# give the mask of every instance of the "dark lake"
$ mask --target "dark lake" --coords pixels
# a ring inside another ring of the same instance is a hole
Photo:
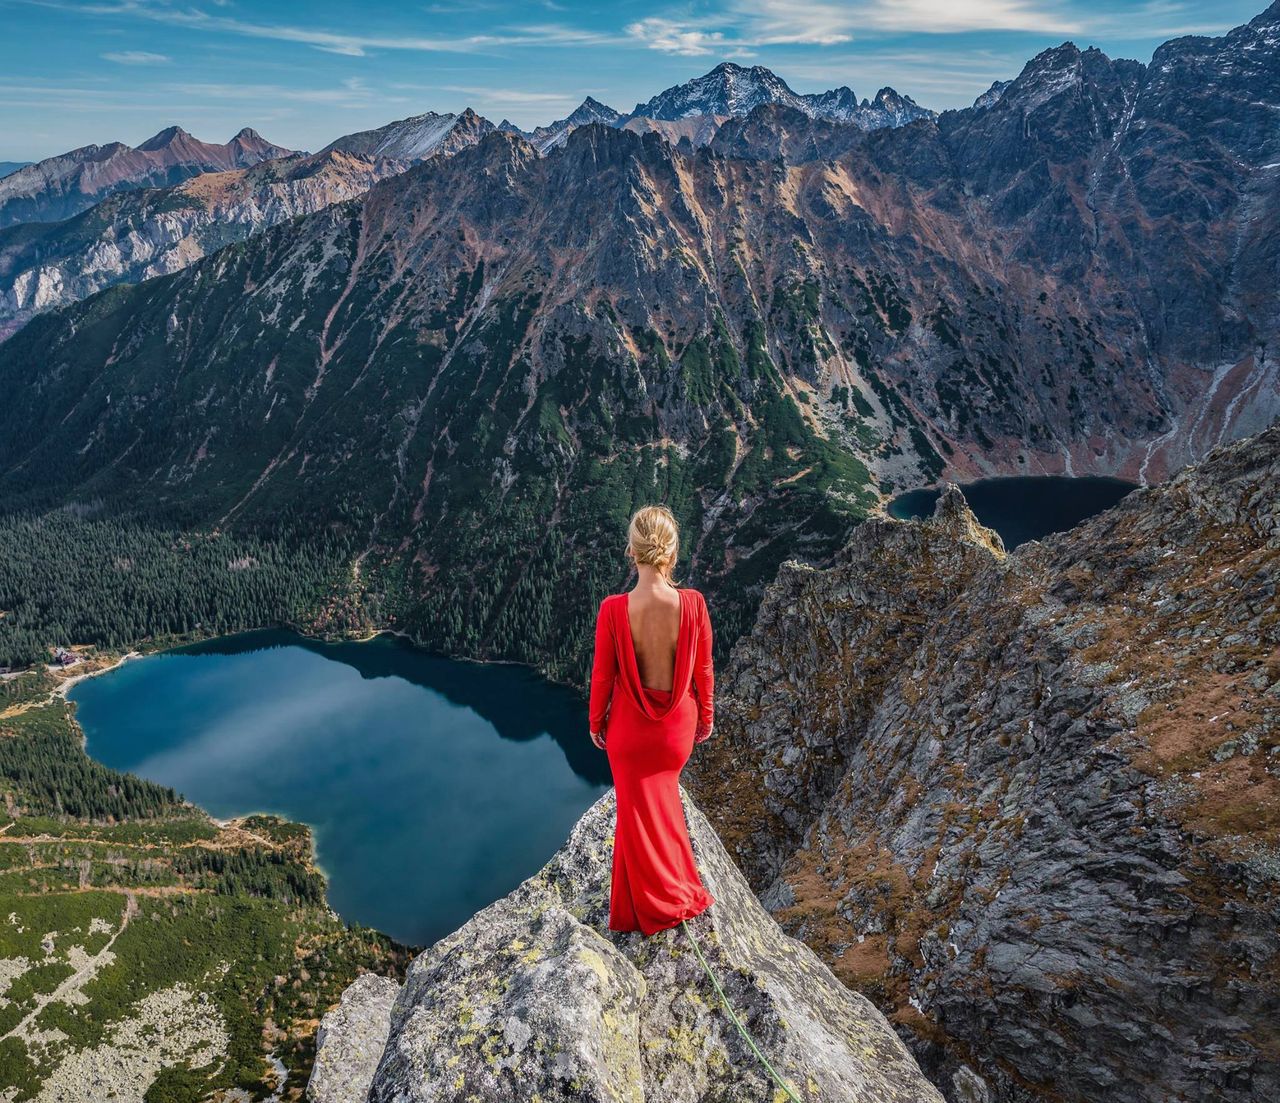
[[[1108,477],[1037,476],[996,478],[964,484],[961,488],[973,512],[984,525],[997,531],[1008,548],[1068,529],[1115,504],[1137,486],[1132,482]],[[893,499],[887,508],[891,516],[900,519],[914,519],[930,516],[942,491],[933,488],[909,491]]]
[[[468,663],[434,657],[385,635],[366,643],[321,644],[284,632],[254,632],[132,661],[71,691],[91,756],[110,766],[170,785],[220,819],[263,810],[308,824],[314,829],[318,861],[329,878],[329,902],[344,919],[380,929],[408,945],[426,945],[453,930],[535,871],[560,847],[574,821],[609,785],[608,760],[588,740],[585,705],[576,692],[549,684],[525,667]]]

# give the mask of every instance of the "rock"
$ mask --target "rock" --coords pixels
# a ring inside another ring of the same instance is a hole
[[[317,1033],[317,1056],[307,1088],[308,1098],[315,1103],[351,1103],[366,1097],[389,1032],[391,1009],[401,986],[391,979],[373,974],[363,974],[345,990],[338,1005],[324,1015]]]
[[[370,1103],[466,1100],[687,1103],[782,1099],[731,1024],[681,927],[647,938],[607,931],[614,802],[610,792],[587,811],[547,867],[417,958],[390,1015],[389,1036],[368,1095]],[[687,816],[700,870],[717,903],[690,925],[737,1012],[775,1067],[805,1100],[874,1103],[943,1103],[888,1024],[867,1000],[843,987],[810,950],[784,935],[756,899],[704,817],[686,800]],[[350,1044],[342,1031],[365,1022],[361,1015],[327,1019],[318,1062],[328,1069],[344,1065]],[[355,1085],[357,1061],[347,1071]]]
[[[924,523],[871,522],[861,527],[828,570],[785,564],[718,680],[717,732],[687,770],[690,788],[784,929],[811,945],[847,984],[873,995],[908,1040],[927,1072],[956,1098],[1158,1103],[1172,1098],[1237,1103],[1280,1097],[1280,877],[1280,778],[1266,765],[1280,749],[1280,702],[1268,691],[1280,674],[1280,537],[1280,426],[1233,446],[1071,530],[1006,554],[985,536],[955,488]]]

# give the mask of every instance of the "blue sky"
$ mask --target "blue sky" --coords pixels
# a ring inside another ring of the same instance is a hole
[[[207,140],[224,141],[245,124],[283,145],[313,150],[344,133],[430,110],[455,111],[469,105],[496,122],[505,116],[525,128],[564,116],[589,94],[625,112],[663,88],[703,73],[723,59],[769,66],[802,93],[847,84],[863,97],[888,84],[935,109],[967,105],[994,80],[1013,77],[1036,52],[1068,39],[1142,61],[1166,38],[1192,33],[1219,34],[1264,10],[1267,0],[1147,0],[720,0],[710,3],[623,2],[605,5],[563,0],[481,0],[477,3],[190,0],[0,0],[0,160],[36,159],[89,143],[119,140],[133,144],[174,123]]]

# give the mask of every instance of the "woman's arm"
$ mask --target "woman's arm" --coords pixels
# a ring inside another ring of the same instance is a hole
[[[597,616],[593,662],[589,692],[589,730],[593,742],[603,750],[605,741],[605,729],[608,711],[617,674],[617,659],[610,620],[602,600]]]
[[[713,634],[709,615],[704,598],[700,597],[700,612],[693,672],[694,687],[698,698],[698,721],[695,733],[695,742],[702,742],[711,735],[714,722],[714,703]]]

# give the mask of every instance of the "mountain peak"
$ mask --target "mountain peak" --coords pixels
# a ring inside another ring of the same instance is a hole
[[[822,118],[851,123],[868,130],[888,126],[900,126],[919,118],[932,118],[935,114],[889,88],[882,88],[873,102],[859,102],[852,89],[842,86],[824,92],[801,95],[792,90],[783,79],[766,67],[754,66],[749,69],[726,60],[702,76],[668,89],[644,104],[638,104],[631,116],[664,121],[674,121],[703,116],[747,116],[759,106],[773,104],[792,109],[812,118]]]
[[[631,115],[670,121],[704,115],[747,115],[755,108],[766,103],[780,103],[812,115],[803,98],[790,89],[783,80],[767,68],[756,66],[748,70],[736,63],[727,61],[719,64],[707,73],[683,84],[671,87],[644,104],[639,104]]]
[[[591,97],[587,97],[579,107],[564,121],[569,125],[583,125],[593,122],[601,122],[611,125],[623,117],[621,113]]]
[[[255,142],[253,143],[265,142],[261,135],[254,129],[246,126],[241,129],[231,140],[233,142],[240,142],[244,143]]]
[[[440,153],[451,154],[474,143],[495,127],[469,107],[459,114],[428,112],[390,123],[376,129],[345,135],[326,146],[322,153],[336,149],[375,160],[379,159],[418,162]]]
[[[194,140],[191,134],[179,126],[173,125],[162,130],[135,148],[142,151],[156,151],[166,148],[178,141],[185,139]]]

